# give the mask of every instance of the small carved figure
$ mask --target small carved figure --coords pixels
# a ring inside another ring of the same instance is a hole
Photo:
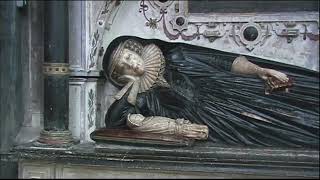
[[[302,147],[319,148],[319,72],[314,71],[290,65],[253,57],[245,56],[184,44],[177,44],[174,48],[170,42],[157,45],[150,43],[143,45],[138,41],[133,39],[128,39],[118,44],[111,54],[106,54],[104,60],[104,69],[111,81],[116,85],[122,88],[115,96],[116,100],[109,108],[105,118],[106,128],[126,128],[130,127],[140,131],[163,132],[163,125],[156,124],[162,120],[173,123],[170,119],[186,119],[195,124],[208,126],[208,139],[214,143],[228,145]],[[165,132],[172,132],[175,128],[171,126],[165,128]],[[181,132],[187,134],[199,131],[191,129],[190,132]],[[156,122],[152,121],[152,117],[160,117]],[[190,125],[187,123],[183,123],[182,127]],[[200,130],[200,135],[207,130]],[[126,123],[129,114],[129,124]],[[146,127],[140,123],[147,123]]]
[[[158,116],[154,116],[144,117],[143,115],[139,114],[128,114],[127,122],[127,126],[131,129],[141,132],[147,132],[164,134],[168,134],[177,136],[181,136],[194,139],[202,140],[207,139],[208,135],[208,127],[204,125],[200,125],[191,123],[189,120],[181,119],[173,119],[165,117]]]

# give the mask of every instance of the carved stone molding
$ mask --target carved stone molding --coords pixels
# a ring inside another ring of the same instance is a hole
[[[270,36],[286,37],[288,43],[291,43],[293,39],[303,34],[303,40],[309,39],[315,41],[319,41],[319,33],[308,31],[308,24],[313,23],[318,23],[318,20],[312,20],[302,21],[298,18],[283,14],[279,14],[273,13],[272,17],[263,14],[250,16],[240,15],[234,19],[230,13],[225,14],[229,17],[223,17],[223,15],[210,16],[205,14],[201,15],[193,15],[188,12],[188,1],[151,1],[141,0],[139,12],[142,13],[147,21],[146,26],[155,29],[161,30],[159,25],[162,24],[162,29],[166,37],[170,40],[176,40],[181,39],[185,41],[201,40],[206,39],[211,43],[214,43],[217,38],[226,38],[234,41],[237,46],[243,46],[249,51],[251,51],[257,47],[263,46]],[[289,20],[296,18],[297,22]],[[158,13],[157,17],[151,16]],[[280,30],[278,26],[284,27]],[[311,19],[314,17],[310,14]]]
[[[43,63],[43,73],[46,75],[69,75],[69,64],[67,63]]]
[[[70,85],[69,93],[70,95],[69,100],[70,104],[69,106],[70,112],[69,116],[70,120],[69,125],[70,130],[75,138],[80,139],[80,143],[87,142],[91,142],[90,135],[91,132],[97,128],[96,124],[100,124],[100,112],[99,107],[100,105],[97,98],[100,98],[97,95],[98,90],[97,89],[99,85],[99,79],[90,78],[90,79],[72,77],[70,80]],[[101,121],[105,122],[102,118]]]
[[[158,39],[163,41],[184,43],[224,51],[256,57],[265,58],[271,60],[309,68],[315,70],[319,69],[318,45],[319,35],[319,13],[314,11],[282,12],[263,13],[259,12],[247,13],[210,12],[202,13],[202,10],[195,11],[191,11],[190,1],[164,0],[142,0],[138,1],[121,1],[121,5],[111,8],[111,4],[107,9],[110,9],[110,17],[107,22],[104,31],[104,35],[98,29],[93,28],[92,34],[88,51],[92,53],[87,60],[87,71],[94,72],[97,70],[102,70],[102,61],[103,55],[111,42],[117,38],[127,36],[135,36],[144,39]],[[95,10],[103,15],[100,4]],[[208,4],[214,5],[214,1]],[[92,23],[98,23],[97,20]]]

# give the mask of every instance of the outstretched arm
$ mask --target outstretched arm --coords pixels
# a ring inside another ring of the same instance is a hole
[[[237,73],[241,74],[256,75],[264,80],[267,80],[268,77],[273,77],[277,79],[282,82],[288,82],[289,79],[286,74],[283,73],[272,69],[264,68],[261,67],[248,61],[246,57],[242,56],[238,56],[234,61],[232,65],[231,71]]]

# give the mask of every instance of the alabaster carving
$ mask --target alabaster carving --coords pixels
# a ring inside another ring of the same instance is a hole
[[[319,147],[319,81],[319,73],[291,65],[274,62],[264,59],[236,54],[205,48],[183,44],[174,44],[165,42],[159,43],[159,46],[151,42],[145,42],[130,38],[122,41],[111,50],[109,55],[104,58],[105,70],[112,82],[117,85],[120,91],[115,95],[116,100],[110,106],[105,117],[106,128],[121,129],[131,128],[137,131],[177,135],[198,139],[207,139],[213,143],[227,145],[266,146],[306,147],[315,148]],[[190,122],[178,119],[186,119]]]
[[[164,70],[165,66],[165,61],[161,51],[156,45],[152,44],[144,47],[138,42],[131,40],[127,40],[119,45],[117,49],[113,51],[112,57],[112,62],[109,66],[109,78],[114,82],[119,85],[125,85],[123,89],[114,97],[119,100],[131,87],[130,94],[128,100],[131,104],[135,104],[136,98],[138,93],[144,92],[150,89],[156,85],[161,86],[167,87],[169,85],[163,77]]]
[[[208,138],[208,127],[204,125],[200,125],[192,123],[188,120],[182,119],[173,119],[165,117],[158,116],[154,116],[146,117],[140,114],[128,114],[127,119],[127,126],[132,129],[135,130],[142,132],[147,132],[163,134],[167,134],[186,137],[189,138],[201,140],[204,140]]]

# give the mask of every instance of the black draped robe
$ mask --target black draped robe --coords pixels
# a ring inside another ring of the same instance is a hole
[[[319,148],[319,72],[314,71],[299,67],[253,57],[247,57],[249,61],[262,67],[278,70],[285,73],[293,79],[293,87],[289,88],[290,92],[277,92],[265,95],[265,81],[255,76],[231,73],[231,66],[234,60],[239,55],[215,50],[183,45],[179,45],[163,55],[166,60],[165,77],[171,88],[157,87],[138,95],[136,105],[132,106],[127,101],[127,95],[112,104],[108,110],[105,118],[106,128],[113,128],[125,127],[127,113],[140,113],[146,116],[163,116],[171,118],[185,118],[194,123],[207,125],[209,129],[209,140],[219,144],[228,145],[294,147]]]

